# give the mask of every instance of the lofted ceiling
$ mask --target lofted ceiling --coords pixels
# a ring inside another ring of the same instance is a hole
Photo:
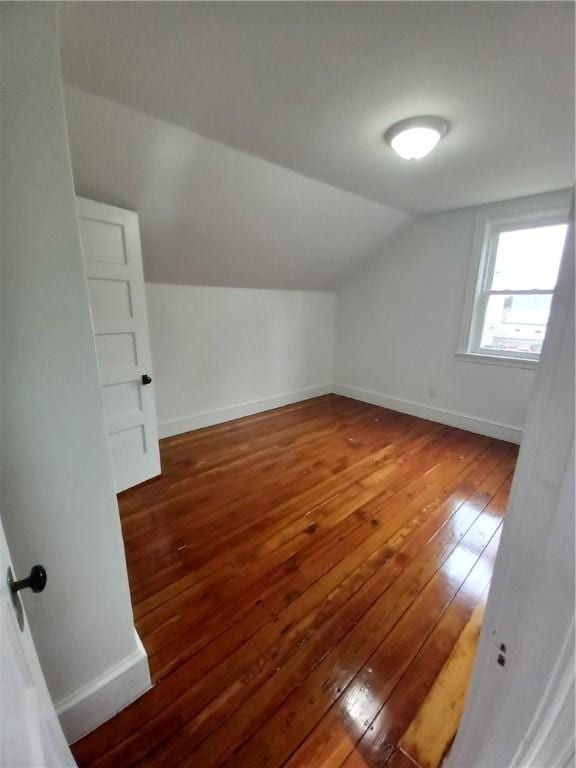
[[[63,3],[62,16],[63,71],[68,83],[365,198],[412,214],[468,206],[570,186],[573,182],[574,105],[574,6],[568,2],[119,2]],[[405,163],[381,142],[382,132],[398,119],[420,114],[439,114],[453,126],[436,150],[424,161]]]
[[[408,221],[407,215],[213,141],[173,125],[82,91],[66,88],[65,95],[69,139],[76,190],[82,196],[135,210],[139,213],[146,281],[180,284],[289,289],[332,290],[341,285],[364,260],[379,250],[385,241]]]

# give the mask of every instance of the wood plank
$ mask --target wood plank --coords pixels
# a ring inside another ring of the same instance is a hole
[[[481,602],[476,608],[433,686],[408,729],[401,739],[399,745],[401,749],[423,768],[438,768],[449,748],[456,733],[463,709],[472,673],[476,650],[484,613],[485,603]]]
[[[391,758],[405,760],[397,747],[451,651],[490,574],[516,450],[514,446],[341,397],[331,395],[161,441],[163,477],[119,496],[136,623],[151,661],[155,685],[153,689],[73,747],[79,766],[243,766],[316,765],[376,766]]]

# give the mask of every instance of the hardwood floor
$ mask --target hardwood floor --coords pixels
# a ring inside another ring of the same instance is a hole
[[[471,668],[461,657],[471,658],[494,560],[517,452],[515,446],[333,395],[161,441],[163,477],[120,495],[120,508],[136,624],[149,655],[155,688],[73,747],[79,765],[116,768],[134,766],[235,766],[246,768],[289,766],[428,768],[439,764],[453,736]],[[442,720],[442,730],[435,729],[435,711]]]

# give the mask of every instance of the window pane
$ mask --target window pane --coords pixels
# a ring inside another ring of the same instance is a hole
[[[562,251],[568,225],[554,225],[499,233],[496,259],[492,285],[492,290],[507,290],[554,289],[556,283]]]
[[[520,294],[522,295],[493,295],[489,297],[481,337],[481,349],[486,350],[497,350],[501,352],[530,353],[540,353],[546,330],[552,298],[552,294],[544,294],[532,295]]]

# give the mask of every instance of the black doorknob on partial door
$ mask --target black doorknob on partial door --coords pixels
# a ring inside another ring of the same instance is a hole
[[[29,588],[35,593],[43,592],[47,582],[47,574],[45,568],[41,565],[34,565],[31,570],[30,574],[27,578],[17,581],[13,581],[9,582],[11,592],[14,594],[22,589]]]
[[[152,382],[152,378],[147,374],[143,374],[141,378],[142,385],[147,385],[151,383]]]

